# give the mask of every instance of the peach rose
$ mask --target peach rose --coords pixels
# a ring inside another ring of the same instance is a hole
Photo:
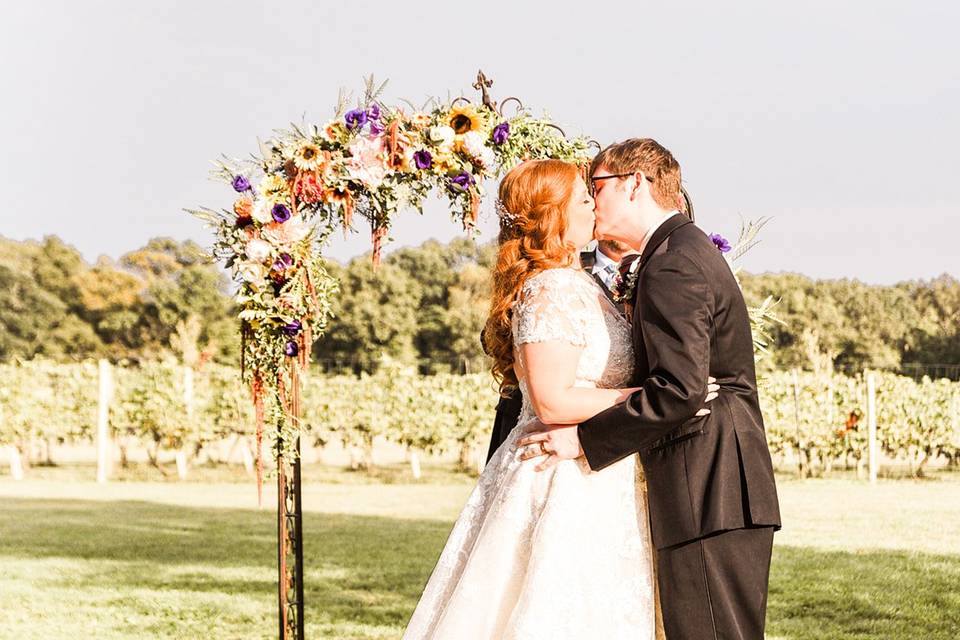
[[[280,247],[284,247],[293,244],[302,240],[309,234],[310,228],[300,215],[295,215],[283,223],[273,222],[263,226],[261,231],[262,237],[274,245]]]
[[[248,218],[252,217],[253,205],[253,200],[248,196],[242,196],[234,203],[233,208],[234,213],[236,214],[238,218]]]

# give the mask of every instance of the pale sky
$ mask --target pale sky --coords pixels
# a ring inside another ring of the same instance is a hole
[[[387,103],[475,93],[470,86],[480,67],[494,80],[493,97],[519,96],[535,113],[545,110],[571,134],[583,133],[605,144],[631,136],[654,136],[678,157],[703,230],[734,237],[742,218],[773,217],[758,246],[744,261],[749,271],[798,271],[814,277],[852,277],[879,284],[960,271],[960,37],[960,3],[920,1],[708,2],[413,2],[31,1],[5,4],[0,25],[0,235],[22,240],[55,233],[93,260],[101,254],[117,257],[157,235],[211,243],[210,233],[181,209],[201,205],[225,208],[233,199],[228,187],[208,181],[209,161],[224,153],[240,157],[256,150],[256,140],[293,121],[324,122],[331,116],[341,86],[360,93],[365,75],[391,80],[383,97]],[[422,218],[413,211],[398,218],[392,248],[435,237],[446,242],[460,232],[438,202]],[[342,260],[369,248],[366,233],[333,244],[329,254]],[[495,225],[489,201],[482,226],[489,240]]]

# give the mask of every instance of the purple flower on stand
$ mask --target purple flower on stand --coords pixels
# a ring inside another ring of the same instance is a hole
[[[351,131],[361,128],[366,124],[368,116],[366,111],[362,109],[355,109],[346,113],[345,120],[346,127]]]
[[[413,157],[416,167],[421,170],[432,168],[432,156],[428,150],[421,150],[414,153]]]
[[[287,341],[284,347],[284,355],[291,357],[297,356],[299,352],[299,348],[296,342],[292,341]]]
[[[465,171],[451,179],[451,183],[465,191],[475,183],[473,176],[468,172]]]
[[[271,212],[274,220],[279,223],[282,223],[290,219],[291,215],[289,208],[282,204],[278,203],[273,208]]]
[[[381,111],[379,105],[375,103],[369,105],[366,112],[367,116],[370,120],[379,120],[381,115]]]
[[[722,235],[718,234],[712,234],[708,237],[720,251],[722,253],[729,252],[732,248],[730,244]]]
[[[281,253],[279,257],[274,261],[273,266],[273,270],[278,272],[282,272],[293,266],[294,261],[291,255],[287,253]]]
[[[232,186],[236,191],[241,193],[250,190],[251,186],[249,182],[243,175],[238,175],[233,178]]]
[[[382,134],[385,128],[376,121],[370,121],[370,125],[369,129],[371,136],[378,136]]]
[[[495,127],[492,133],[492,139],[495,144],[500,145],[504,144],[507,140],[509,136],[509,122],[503,122]]]
[[[290,336],[296,336],[300,332],[302,328],[302,323],[298,320],[294,320],[283,326],[283,331],[285,335]]]

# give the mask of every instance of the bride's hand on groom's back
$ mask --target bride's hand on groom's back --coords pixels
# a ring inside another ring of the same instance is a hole
[[[577,431],[577,425],[550,426],[537,419],[527,427],[528,435],[518,441],[517,446],[522,449],[520,457],[524,461],[536,458],[544,458],[535,466],[535,471],[543,471],[555,465],[561,460],[574,459],[583,454]]]
[[[708,393],[704,401],[704,407],[699,410],[695,415],[699,417],[707,415],[711,413],[711,410],[707,408],[707,404],[718,397],[718,393],[720,386],[716,383],[716,379],[712,377],[708,377],[708,385],[707,389]]]
[[[535,468],[538,472],[552,467],[562,460],[569,459],[575,459],[583,454],[576,425],[550,426],[537,419],[530,424],[527,428],[528,435],[518,441],[517,446],[522,449],[520,457],[523,461],[539,458],[543,458]],[[718,397],[719,387],[715,378],[709,376],[706,396],[704,400],[704,407],[697,412],[696,416],[704,416],[712,413],[706,405]]]

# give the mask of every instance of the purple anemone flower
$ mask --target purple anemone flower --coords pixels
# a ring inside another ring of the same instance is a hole
[[[431,168],[433,163],[432,160],[432,156],[428,150],[420,150],[415,152],[413,156],[414,161],[417,168],[422,170]]]
[[[370,121],[369,131],[372,136],[378,136],[382,134],[385,128],[376,121]]]
[[[492,139],[495,144],[500,145],[504,144],[507,140],[509,136],[509,122],[503,122],[495,127],[492,133]]]
[[[362,127],[367,121],[368,116],[366,111],[362,109],[355,109],[346,113],[345,118],[345,123],[348,129],[352,131]]]
[[[293,266],[294,261],[291,255],[287,253],[281,253],[277,259],[273,262],[273,268],[275,271],[282,272],[288,269]]]
[[[473,176],[468,172],[465,171],[451,179],[451,183],[465,191],[475,183]]]
[[[381,114],[380,106],[374,102],[373,104],[369,105],[366,111],[367,117],[371,120],[377,120],[380,118]]]
[[[238,192],[244,192],[250,190],[251,186],[249,182],[243,175],[238,175],[233,178],[232,183],[232,187]]]
[[[292,357],[297,356],[299,352],[299,348],[296,342],[292,341],[287,341],[284,347],[284,355]]]
[[[283,327],[283,331],[285,335],[290,336],[295,336],[301,331],[302,327],[302,323],[298,320],[295,319],[289,323],[286,323]]]
[[[725,253],[730,251],[732,247],[728,241],[722,235],[718,234],[711,234],[709,237],[715,246],[719,249],[721,253]]]
[[[291,215],[289,208],[283,204],[278,203],[272,208],[271,213],[274,220],[279,223],[282,223],[290,219]]]

